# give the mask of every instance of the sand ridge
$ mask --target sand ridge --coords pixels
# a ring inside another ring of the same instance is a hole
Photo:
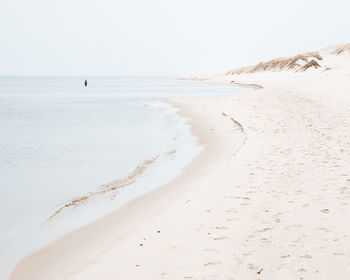
[[[56,210],[46,221],[49,222],[62,213],[63,210],[73,207],[77,207],[85,203],[90,199],[97,196],[102,196],[106,194],[114,191],[121,188],[128,186],[132,184],[136,181],[136,178],[144,173],[148,166],[156,162],[160,155],[158,155],[150,159],[148,159],[141,163],[129,174],[121,178],[119,178],[99,187],[96,191],[92,192],[82,196],[74,198],[71,200],[65,203]]]

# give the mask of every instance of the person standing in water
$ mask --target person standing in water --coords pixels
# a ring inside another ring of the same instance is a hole
[[[86,88],[87,85],[87,80],[86,78],[84,84]]]

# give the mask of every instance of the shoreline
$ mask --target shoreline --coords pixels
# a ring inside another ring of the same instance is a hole
[[[180,85],[174,80],[167,81],[159,77],[122,77],[100,77],[94,80],[94,88],[90,88],[83,97],[80,92],[81,87],[71,88],[74,79],[65,79],[55,78],[56,83],[64,85],[64,95],[54,95],[55,88],[52,84],[52,78],[41,81],[39,77],[24,81],[20,78],[7,82],[13,86],[13,95],[10,99],[10,107],[19,112],[24,108],[30,108],[31,117],[40,114],[43,118],[31,118],[22,122],[29,127],[23,137],[30,140],[15,144],[5,140],[5,150],[15,156],[4,156],[21,168],[3,168],[2,182],[6,185],[3,200],[3,237],[0,246],[6,259],[0,267],[0,278],[8,279],[12,270],[19,261],[67,233],[75,230],[98,219],[120,207],[123,203],[152,189],[171,181],[199,152],[201,148],[196,144],[196,139],[190,132],[190,126],[184,123],[189,119],[180,118],[173,106],[161,102],[162,99],[187,95],[194,97],[201,95],[215,95],[229,93],[234,93],[238,91],[227,86],[222,87],[186,84]],[[36,157],[41,159],[25,167],[30,152],[25,150],[15,160],[16,150],[29,144],[31,138],[33,147],[38,146]],[[21,136],[21,117],[14,117],[5,127],[4,133],[12,135],[9,128],[14,126],[14,132]],[[56,145],[54,139],[48,139],[45,146],[38,144],[46,134],[59,136],[60,143]],[[51,151],[59,149],[60,159],[50,162],[51,168],[46,169],[44,161],[53,159]],[[50,87],[52,91],[42,91],[39,95],[34,89],[38,83]],[[109,194],[103,193],[133,182],[132,188],[122,188]],[[60,119],[49,117],[49,123],[45,119],[57,110],[60,112]],[[23,98],[27,89],[31,94],[33,102]],[[157,157],[154,164],[146,165],[141,162]],[[136,179],[134,171],[138,172],[147,166],[147,170]],[[43,119],[50,132],[43,126],[39,130],[38,121]],[[104,108],[94,117],[90,117],[95,108]],[[84,122],[79,129],[74,126],[80,121]],[[30,192],[32,196],[15,195]],[[30,136],[30,131],[35,131],[36,138]],[[90,136],[80,137],[86,131]],[[34,185],[36,190],[24,187]],[[23,83],[24,87],[17,87],[17,83]],[[55,99],[47,98],[48,93]],[[99,93],[105,83],[106,87]],[[77,116],[76,111],[82,110]],[[14,218],[8,219],[8,215]]]
[[[329,61],[332,70],[324,72],[313,69],[307,72],[264,72],[214,77],[209,83],[229,83],[233,80],[239,83],[262,85],[263,89],[233,96],[175,99],[169,101],[180,109],[178,113],[190,117],[191,132],[195,134],[203,148],[200,154],[171,182],[130,202],[116,211],[95,222],[65,236],[22,261],[13,272],[11,279],[65,279],[69,280],[126,279],[255,279],[346,279],[349,272],[350,228],[346,226],[350,216],[350,154],[349,150],[350,136],[350,64],[341,65],[338,57],[324,55],[325,61]]]
[[[1,279],[9,279],[11,272],[19,261],[68,233],[94,221],[119,207],[124,201],[148,191],[152,187],[157,187],[169,181],[180,173],[181,169],[193,158],[199,149],[196,144],[196,140],[190,133],[190,127],[184,123],[188,120],[179,118],[176,113],[176,109],[171,106],[149,98],[145,98],[132,103],[140,104],[149,112],[148,117],[156,120],[151,122],[153,129],[150,134],[136,141],[131,138],[131,144],[124,148],[124,156],[119,154],[117,149],[109,153],[110,158],[115,158],[120,161],[123,168],[121,168],[112,161],[98,163],[98,169],[93,169],[86,173],[71,172],[71,174],[90,182],[91,187],[84,190],[85,184],[71,184],[66,189],[72,190],[63,199],[59,199],[60,196],[54,196],[55,190],[59,193],[65,193],[64,186],[55,188],[56,177],[67,177],[66,183],[71,178],[66,176],[60,176],[60,169],[52,168],[52,184],[40,192],[36,189],[31,192],[31,196],[26,198],[22,195],[15,201],[19,203],[8,203],[18,208],[18,213],[26,212],[26,215],[15,215],[10,213],[11,219],[6,219],[6,211],[3,212],[3,226],[1,249],[6,259],[2,264],[0,271]],[[112,189],[121,185],[133,183],[133,189],[121,189],[111,195],[103,195],[107,188],[100,184],[95,184],[91,182],[104,182],[105,178],[112,178],[117,174],[117,180],[110,180],[108,186]],[[138,143],[142,144],[138,148],[149,147],[150,149],[142,148],[146,151],[135,152],[135,157],[128,147],[138,147]],[[31,207],[31,201],[35,201],[40,206],[35,213]],[[55,200],[43,199],[42,193],[50,194]],[[153,158],[148,158],[147,154],[157,157],[156,163],[149,165]],[[118,130],[118,121],[111,123],[114,132]],[[120,138],[134,135],[130,129],[127,133],[123,133]],[[38,218],[36,223],[30,228],[31,217]],[[32,185],[33,181],[22,179],[24,185]],[[149,132],[149,128],[144,124],[145,129],[136,135]],[[7,209],[6,200],[3,199],[3,210]],[[14,228],[11,233],[10,229],[15,223],[20,229]],[[155,142],[147,141],[154,135]],[[144,156],[145,161],[136,161],[138,156],[141,160]],[[95,141],[95,143],[106,143],[109,141]],[[112,169],[112,177],[107,171]],[[159,147],[151,143],[160,143]],[[161,127],[165,130],[157,132]],[[114,111],[120,111],[117,106]],[[93,178],[94,180],[86,180],[86,178]],[[146,172],[139,172],[147,168]],[[18,170],[16,174],[22,175]],[[172,136],[177,136],[175,141]],[[99,160],[102,155],[97,155]],[[107,138],[110,134],[104,134]],[[105,173],[99,172],[99,168]],[[131,173],[125,173],[129,169]],[[59,215],[52,217],[54,213]],[[40,140],[41,135],[37,134]],[[102,177],[101,174],[108,174]],[[94,131],[92,126],[90,131]],[[97,145],[103,147],[107,145]],[[137,178],[133,175],[141,176]],[[119,196],[116,200],[114,196]],[[96,189],[96,195],[93,194]],[[172,153],[176,150],[176,154]]]
[[[119,236],[126,236],[130,229],[126,224],[125,216],[132,216],[136,223],[138,223],[147,216],[155,215],[160,208],[164,207],[175,198],[181,196],[183,192],[187,191],[183,181],[189,180],[190,175],[194,170],[203,169],[203,163],[208,161],[212,155],[214,148],[218,142],[217,135],[210,135],[207,131],[207,127],[191,108],[181,103],[181,100],[186,100],[191,99],[195,100],[200,99],[208,99],[208,97],[201,98],[172,99],[166,99],[161,101],[178,109],[177,114],[181,117],[190,118],[187,122],[191,128],[191,134],[195,136],[199,146],[203,147],[199,154],[187,165],[183,168],[182,172],[168,183],[159,187],[128,202],[121,207],[95,221],[64,235],[56,240],[34,252],[20,261],[11,274],[10,279],[22,279],[22,277],[29,277],[27,272],[32,270],[32,266],[36,263],[41,267],[43,260],[48,259],[52,260],[44,267],[51,269],[58,264],[63,264],[59,271],[73,262],[70,255],[74,255],[73,260],[77,256],[70,251],[69,256],[65,255],[70,247],[81,239],[81,238],[92,241],[93,237],[88,233],[93,226],[95,234],[100,236],[104,234],[97,229],[100,228],[106,228],[111,219],[117,219],[123,224],[109,230],[117,232]],[[89,250],[86,247],[83,252],[75,252],[80,256],[88,254],[95,251],[101,244]],[[49,272],[39,276],[36,270],[32,277],[37,277],[34,279],[44,279],[50,274],[50,279],[53,279]],[[51,251],[53,247],[61,247],[66,249],[59,249],[59,252]],[[23,274],[16,269],[20,265],[24,271]],[[57,259],[52,263],[53,256],[57,254]],[[177,187],[176,189],[171,186],[182,186],[181,190]],[[123,228],[122,232],[116,228]],[[209,97],[213,99],[217,97]],[[150,209],[151,205],[153,209]]]

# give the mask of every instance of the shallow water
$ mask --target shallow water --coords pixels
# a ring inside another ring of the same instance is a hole
[[[173,97],[223,95],[243,91],[244,89],[225,86],[217,86],[180,82],[168,77],[88,77],[89,85],[85,89],[82,77],[0,77],[0,257],[0,277],[5,280],[16,263],[27,254],[61,235],[90,222],[119,207],[127,201],[169,181],[201,151],[185,120],[176,115],[176,109],[160,101],[161,98]],[[95,195],[78,205],[68,204],[75,198],[80,198],[100,190],[101,186],[128,175],[124,180],[129,180],[126,187],[99,195]],[[152,158],[153,160],[133,176],[133,172],[137,166]],[[48,219],[61,208],[60,212],[51,219]]]

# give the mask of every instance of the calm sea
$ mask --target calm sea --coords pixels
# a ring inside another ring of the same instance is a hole
[[[195,138],[189,133],[190,127],[186,124],[187,120],[176,115],[176,109],[162,102],[162,98],[226,95],[245,90],[226,86],[217,86],[178,81],[171,77],[88,77],[88,88],[83,85],[85,77],[0,77],[0,270],[0,279],[6,279],[17,262],[26,255],[62,235],[94,220],[119,207],[126,202],[167,182],[180,173],[182,168],[192,160],[200,151]],[[112,186],[125,186],[114,191]]]

